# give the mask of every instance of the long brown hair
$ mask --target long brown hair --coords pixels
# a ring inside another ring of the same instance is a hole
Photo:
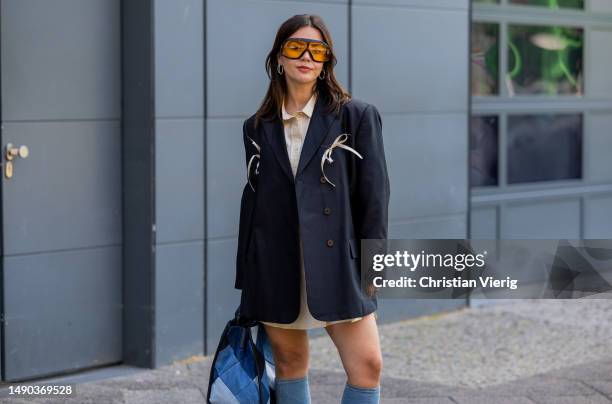
[[[281,116],[283,98],[287,90],[285,78],[277,73],[278,63],[277,57],[280,53],[282,43],[301,27],[311,26],[319,30],[325,42],[330,46],[331,54],[331,59],[323,64],[324,79],[318,78],[315,87],[316,94],[325,96],[326,102],[324,106],[327,113],[338,113],[342,105],[351,99],[351,95],[340,85],[336,79],[333,68],[338,63],[334,52],[332,39],[326,26],[321,17],[317,15],[303,14],[295,15],[284,22],[278,29],[273,47],[266,59],[265,67],[270,81],[266,95],[255,115],[255,127],[257,127],[259,119],[273,119]]]

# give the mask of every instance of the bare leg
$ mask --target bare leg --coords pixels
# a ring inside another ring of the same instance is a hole
[[[307,376],[309,361],[309,343],[307,330],[293,329],[285,329],[264,324],[265,329],[270,342],[275,362],[275,367],[276,377],[282,379],[293,379]]]
[[[355,323],[346,322],[334,324],[325,327],[333,342],[337,348],[350,384],[357,387],[371,388],[379,386],[382,368],[382,357],[378,330],[374,313],[371,313]]]

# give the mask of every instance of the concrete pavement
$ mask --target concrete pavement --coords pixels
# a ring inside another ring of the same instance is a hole
[[[604,299],[510,301],[505,304],[472,308],[389,324],[379,325],[384,365],[380,403],[467,403],[471,404],[490,403],[500,404],[511,403],[612,403],[612,300]],[[77,376],[49,379],[44,381],[77,382],[77,397],[62,400],[44,399],[18,399],[0,398],[0,403],[124,403],[128,404],[181,403],[201,403],[205,401],[211,357],[192,358],[155,370],[145,370],[124,366],[118,366],[81,373]],[[311,364],[309,376],[313,404],[339,403],[346,378],[336,350],[328,336],[311,338]]]

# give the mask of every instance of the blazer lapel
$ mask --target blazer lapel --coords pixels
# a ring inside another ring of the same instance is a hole
[[[302,149],[296,173],[296,178],[300,175],[316,153],[327,134],[335,117],[331,114],[327,114],[323,109],[325,100],[323,95],[318,94],[312,116],[310,120]]]
[[[271,148],[283,171],[290,181],[294,184],[294,179],[288,155],[284,132],[284,127],[280,118],[276,118],[271,120],[263,120],[263,126],[267,141],[266,142]]]
[[[310,120],[302,149],[296,173],[296,179],[308,164],[318,149],[325,138],[335,118],[332,114],[327,114],[323,111],[324,103],[324,96],[318,94],[312,116]],[[271,148],[283,171],[292,183],[295,183],[290,163],[285,140],[284,127],[281,119],[277,117],[271,120],[263,120],[263,126],[267,141]]]

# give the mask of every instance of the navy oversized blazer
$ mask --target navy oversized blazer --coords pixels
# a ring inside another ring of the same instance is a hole
[[[360,239],[387,239],[390,189],[383,143],[381,116],[375,106],[354,98],[344,104],[339,115],[324,112],[325,95],[319,93],[306,134],[294,180],[286,147],[283,124],[280,118],[264,120],[254,129],[255,114],[242,124],[246,163],[258,152],[249,137],[260,146],[259,167],[255,175],[255,161],[251,169],[251,182],[256,191],[245,181],[241,202],[236,268],[235,289],[241,289],[241,314],[255,320],[290,324],[298,317],[300,306],[300,275],[299,238],[302,237],[308,306],[315,319],[330,321],[364,316],[378,309],[376,295],[368,296],[361,290]],[[341,147],[334,147],[331,156],[334,162],[325,161],[325,174],[336,187],[323,180],[321,168],[323,153],[342,132],[350,134],[344,144],[356,150],[364,159]],[[343,113],[344,128],[340,118]]]

